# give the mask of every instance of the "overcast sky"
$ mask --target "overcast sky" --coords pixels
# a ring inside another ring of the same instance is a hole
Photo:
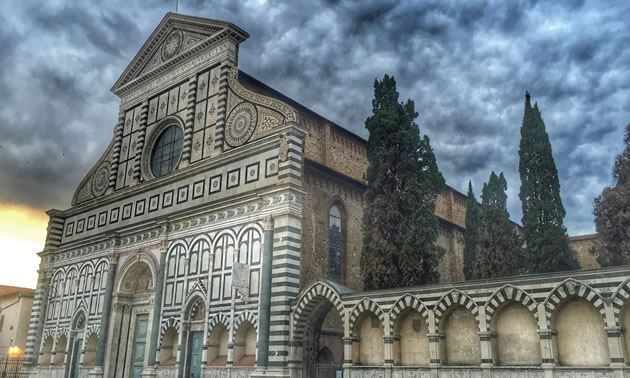
[[[363,123],[371,111],[372,81],[386,73],[395,76],[402,100],[414,99],[421,133],[429,135],[446,182],[462,192],[471,178],[477,196],[492,170],[504,173],[508,181],[509,211],[512,218],[520,223],[518,148],[525,90],[529,90],[543,112],[562,186],[562,197],[567,210],[566,225],[571,235],[593,232],[592,201],[610,181],[613,159],[622,149],[622,131],[630,119],[630,8],[628,1],[319,1],[202,1],[180,0],[179,13],[230,21],[252,35],[241,47],[239,68],[327,118],[367,138]],[[75,188],[106,147],[112,135],[120,101],[108,91],[166,13],[175,9],[175,1],[118,1],[90,2],[7,0],[0,15],[0,205],[18,205],[39,210],[68,208]]]

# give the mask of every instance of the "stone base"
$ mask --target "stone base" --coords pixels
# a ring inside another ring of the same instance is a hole
[[[250,376],[250,378],[269,378],[271,377],[286,378],[290,377],[290,373],[288,369],[277,368],[273,367],[267,368],[257,368]]]
[[[141,375],[143,378],[147,377],[150,378],[155,377],[157,376],[157,372],[155,368],[153,367],[145,367],[141,374]]]
[[[88,377],[91,378],[102,378],[104,374],[104,372],[103,367],[99,366],[95,366],[93,369],[92,368],[88,374]]]

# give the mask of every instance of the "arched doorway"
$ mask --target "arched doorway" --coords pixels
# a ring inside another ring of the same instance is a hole
[[[80,376],[80,372],[82,356],[83,343],[85,335],[85,329],[86,319],[84,310],[78,310],[74,316],[71,324],[70,345],[70,357],[67,361],[68,371],[68,376],[72,378],[77,378]]]
[[[113,338],[114,342],[110,343],[110,362],[109,375],[136,378],[140,378],[147,362],[150,338],[150,330],[154,303],[151,303],[154,296],[156,263],[150,255],[141,253],[127,259],[121,264],[121,268],[117,276],[114,293],[112,309]]]
[[[185,349],[183,358],[185,362],[184,369],[184,377],[192,377],[196,378],[201,377],[201,370],[202,362],[205,331],[206,325],[206,308],[204,298],[199,294],[194,294],[187,302],[184,312],[184,330],[183,337]]]
[[[298,368],[303,378],[332,378],[342,371],[344,356],[344,317],[343,308],[338,293],[328,282],[318,282],[311,286],[300,298],[296,307],[295,318],[294,339],[297,346],[293,351],[296,360],[302,360],[302,366]]]

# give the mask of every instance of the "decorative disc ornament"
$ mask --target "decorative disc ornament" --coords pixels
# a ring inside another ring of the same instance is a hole
[[[93,195],[97,197],[103,195],[107,189],[109,181],[110,169],[111,166],[109,162],[105,162],[100,165],[93,177],[91,187]]]
[[[176,30],[171,33],[163,44],[161,50],[161,57],[163,61],[167,61],[176,55],[180,50],[182,46],[184,37],[182,32]]]
[[[232,147],[237,147],[242,145],[247,142],[254,132],[257,119],[257,112],[255,106],[250,103],[241,103],[234,108],[227,119],[227,125],[225,135],[225,139],[227,144]]]

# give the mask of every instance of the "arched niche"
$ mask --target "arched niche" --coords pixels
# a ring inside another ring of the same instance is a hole
[[[443,364],[455,366],[479,366],[481,362],[481,355],[479,329],[477,320],[470,310],[461,305],[453,305],[447,309],[441,318],[439,325],[440,332],[444,337],[440,344],[441,360]]]
[[[164,334],[160,348],[160,366],[174,366],[176,363],[178,343],[178,333],[175,327],[169,327]]]
[[[580,297],[573,296],[565,299],[556,306],[551,316],[551,327],[555,331],[552,338],[554,357],[559,365],[566,366],[608,366],[611,362],[604,320],[601,314],[593,304]]]
[[[353,356],[353,364],[369,366],[379,366],[383,365],[384,359],[384,329],[378,316],[371,311],[365,310],[355,320],[352,332],[353,338],[352,352]]]
[[[127,295],[144,294],[148,294],[154,290],[155,276],[151,260],[147,257],[143,258],[138,255],[130,264],[126,265],[121,273],[117,288],[118,293]]]
[[[213,328],[209,335],[208,344],[208,365],[213,366],[225,366],[227,361],[228,341],[229,332],[226,326],[222,323],[218,323]]]
[[[233,362],[234,366],[254,366],[256,362],[256,343],[257,339],[256,330],[252,323],[246,320],[241,323],[234,336]]]
[[[93,367],[96,359],[96,353],[98,342],[98,335],[94,331],[88,338],[85,344],[84,357],[82,367]]]
[[[540,365],[542,361],[540,345],[540,338],[537,332],[538,328],[536,320],[529,309],[519,302],[513,301],[509,301],[500,305],[493,314],[490,324],[490,329],[493,335],[492,342],[494,361],[497,365]]]
[[[42,354],[39,361],[39,365],[43,367],[47,367],[51,364],[51,360],[52,352],[54,341],[52,336],[48,336],[45,340],[42,350]]]
[[[62,334],[57,341],[54,354],[53,363],[54,366],[63,366],[64,364],[66,354],[67,346],[68,341],[66,336]]]
[[[394,364],[406,366],[428,366],[430,361],[428,331],[428,325],[421,313],[413,308],[406,308],[397,316],[394,328],[394,341],[393,345],[394,357]]]

